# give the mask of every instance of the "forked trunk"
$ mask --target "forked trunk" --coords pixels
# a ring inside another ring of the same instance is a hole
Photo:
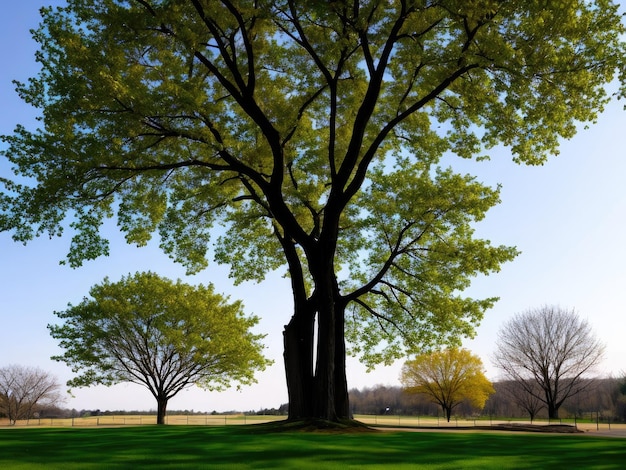
[[[336,422],[350,418],[347,382],[346,378],[345,359],[344,308],[336,302],[331,291],[330,295],[317,297],[316,301],[296,307],[296,312],[284,331],[284,356],[289,402],[289,420],[319,419]],[[317,348],[314,342],[315,314],[317,313]],[[313,353],[315,347],[317,352],[317,358]]]

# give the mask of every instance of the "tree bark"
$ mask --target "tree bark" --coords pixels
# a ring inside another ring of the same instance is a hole
[[[548,403],[548,413],[549,419],[558,419],[558,407],[556,407],[552,402]]]
[[[315,392],[317,396],[315,412],[317,418],[329,421],[338,421],[338,416],[335,407],[335,372],[336,350],[335,346],[336,340],[335,330],[336,328],[336,317],[334,309],[334,299],[325,292],[318,313],[318,328],[317,361],[315,371]]]
[[[314,315],[307,311],[308,307],[296,305],[295,312],[291,320],[284,330],[284,360],[289,403],[289,420],[296,420],[310,418],[314,415],[313,350],[314,328]]]
[[[165,418],[167,406],[168,401],[167,398],[161,397],[157,397],[157,425],[164,425],[165,423]]]
[[[335,410],[339,419],[352,419],[352,414],[350,410],[346,371],[346,357],[345,334],[345,305],[335,302],[335,357],[334,376]]]

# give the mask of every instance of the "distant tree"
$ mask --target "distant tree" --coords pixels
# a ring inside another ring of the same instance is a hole
[[[55,406],[63,400],[60,391],[60,385],[55,377],[39,368],[10,365],[0,368],[0,413],[7,416],[10,423],[14,424],[18,419],[30,419],[40,406]]]
[[[552,306],[546,306],[518,314],[500,329],[492,363],[502,370],[507,378],[514,381],[528,394],[542,401],[547,406],[549,418],[557,419],[559,408],[567,398],[576,395],[590,386],[595,382],[584,379],[603,358],[604,346],[593,334],[590,326],[587,321],[581,320],[574,310],[567,310]]]
[[[81,387],[96,384],[110,385],[121,382],[136,383],[147,387],[157,401],[157,423],[163,425],[168,400],[185,388],[193,384],[212,390],[225,389],[233,380],[245,385],[254,382],[254,370],[263,370],[270,362],[262,356],[261,335],[251,334],[250,329],[259,321],[256,316],[247,317],[243,315],[241,302],[228,303],[224,297],[215,293],[212,286],[190,286],[179,281],[175,283],[152,273],[139,273],[125,278],[115,284],[106,280],[90,290],[91,298],[55,314],[66,322],[60,325],[48,325],[51,335],[59,340],[66,353],[52,358],[67,363],[79,375],[69,381],[68,385]]]
[[[487,399],[494,391],[492,384],[485,376],[481,359],[466,349],[451,348],[417,356],[414,360],[407,361],[403,367],[401,377],[401,382],[409,393],[422,393],[428,395],[433,401],[441,406],[448,421],[450,421],[451,413],[456,406],[465,401],[470,402],[473,407],[482,409]]]
[[[533,381],[530,383],[521,384],[516,381],[509,381],[511,380],[501,383],[497,390],[506,393],[520,409],[528,413],[531,423],[537,416],[540,411],[545,408],[545,403],[537,397],[539,396],[541,391],[537,383]],[[534,387],[537,388],[536,393],[531,394],[526,391]]]

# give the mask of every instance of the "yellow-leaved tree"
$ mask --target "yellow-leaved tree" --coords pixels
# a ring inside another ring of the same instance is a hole
[[[422,393],[428,395],[433,401],[441,406],[448,422],[450,421],[452,410],[462,402],[467,401],[475,408],[482,409],[488,397],[495,392],[491,383],[486,377],[481,359],[466,349],[456,348],[451,348],[420,355],[404,364],[401,375],[401,381],[407,392],[412,393]]]

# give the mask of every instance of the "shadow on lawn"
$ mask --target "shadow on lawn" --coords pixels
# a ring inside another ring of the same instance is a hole
[[[262,428],[253,426],[207,427],[165,426],[155,427],[68,429],[16,429],[0,430],[0,468],[62,468],[66,470],[77,468],[227,468],[231,469],[260,468],[352,468],[396,466],[434,469],[459,468],[586,468],[622,468],[626,457],[626,446],[623,440],[609,440],[577,435],[540,435],[480,433],[432,433],[386,432],[360,433],[262,432]]]

